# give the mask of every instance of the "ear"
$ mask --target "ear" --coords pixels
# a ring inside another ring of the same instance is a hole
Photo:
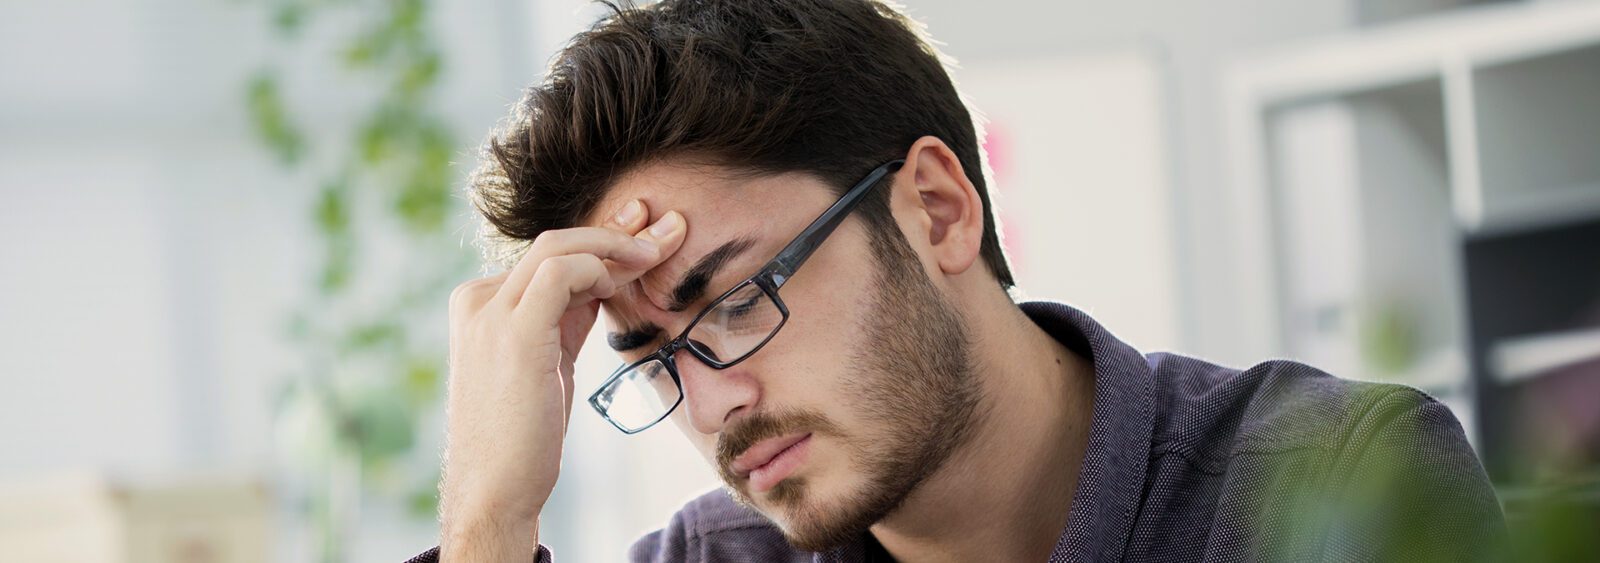
[[[958,275],[971,268],[979,256],[985,218],[982,201],[976,189],[966,175],[958,158],[941,139],[931,136],[923,136],[912,145],[905,158],[905,164],[897,174],[891,208],[908,232],[913,247],[930,251],[939,268],[947,275]]]

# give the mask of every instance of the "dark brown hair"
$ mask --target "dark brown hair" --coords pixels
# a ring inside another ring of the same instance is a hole
[[[841,193],[877,164],[900,157],[922,135],[937,136],[953,150],[984,203],[985,228],[981,245],[982,258],[1004,289],[1015,285],[999,240],[978,143],[982,122],[973,119],[947,72],[948,60],[931,45],[922,26],[885,3],[872,0],[668,0],[643,7],[606,2],[612,12],[578,35],[556,56],[544,82],[529,89],[499,130],[491,135],[467,191],[485,221],[481,235],[486,260],[509,267],[540,232],[574,226],[591,212],[620,175],[645,162],[677,156],[693,156],[751,174],[810,173]],[[887,206],[887,189],[871,192],[858,210],[874,236],[900,236]]]

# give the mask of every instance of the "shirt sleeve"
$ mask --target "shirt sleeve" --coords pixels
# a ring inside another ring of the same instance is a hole
[[[406,563],[438,563],[440,558],[439,553],[439,547],[436,546],[407,560]],[[549,549],[545,545],[540,544],[536,552],[534,559],[535,563],[553,563],[553,557]]]
[[[1458,561],[1498,560],[1508,536],[1501,507],[1480,461],[1467,441],[1459,422],[1446,406],[1418,392],[1408,390],[1367,417],[1352,436],[1343,456],[1333,462],[1339,467],[1330,488],[1330,522],[1320,550],[1322,561]]]

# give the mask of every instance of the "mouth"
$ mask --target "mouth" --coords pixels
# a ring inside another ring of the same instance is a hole
[[[772,488],[795,471],[805,459],[809,449],[811,433],[798,433],[760,441],[752,446],[734,460],[731,465],[732,472],[740,478],[748,480],[750,488],[757,493],[764,492]]]

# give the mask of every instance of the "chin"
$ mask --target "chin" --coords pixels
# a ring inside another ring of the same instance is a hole
[[[843,485],[840,479],[832,479],[796,476],[785,480],[756,498],[757,508],[779,527],[787,542],[793,547],[803,551],[818,552],[830,550],[860,538],[882,515],[874,512],[875,507],[863,505],[855,491],[856,487]]]

